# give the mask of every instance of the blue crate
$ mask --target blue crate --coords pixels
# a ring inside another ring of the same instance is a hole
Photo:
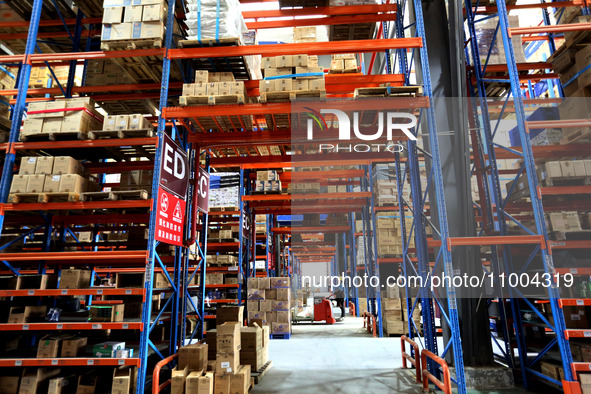
[[[531,115],[527,117],[527,121],[555,120],[559,120],[559,113],[557,107],[543,107],[535,110]],[[517,126],[509,131],[509,137],[511,146],[520,147],[521,143]],[[529,134],[530,140],[536,136],[544,130],[542,129],[531,129]]]
[[[271,334],[271,339],[290,339],[291,335],[290,333],[287,333],[283,334]]]

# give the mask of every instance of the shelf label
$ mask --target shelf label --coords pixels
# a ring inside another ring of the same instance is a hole
[[[88,360],[87,361],[87,365],[94,365],[94,360],[90,359]]]
[[[25,330],[29,330],[29,326],[30,325],[26,324],[22,326],[22,329]]]
[[[570,273],[573,274],[577,274],[578,272],[579,271],[575,268],[571,268],[573,269],[570,269]]]
[[[51,365],[58,365],[58,361],[57,359],[53,359],[52,361],[51,359]]]
[[[122,327],[122,329],[128,329],[129,327],[129,325],[127,324],[123,324]]]
[[[102,289],[98,289],[100,290],[97,290],[97,295],[102,295],[103,294],[103,290]]]
[[[29,296],[31,296],[35,294],[35,290],[29,290],[28,293]]]
[[[61,295],[66,295],[68,294],[68,290],[67,289],[63,289],[61,292]]]
[[[580,299],[578,299],[577,298],[576,303],[579,306],[583,306],[584,304],[584,300]]]
[[[56,329],[60,330],[63,329],[63,324],[57,324]]]
[[[126,295],[128,295],[132,294],[132,290],[130,289],[126,289],[125,292]]]
[[[15,360],[15,366],[22,366],[22,360]]]
[[[238,271],[239,267],[237,266],[230,266],[229,268],[228,266],[228,271]]]
[[[583,331],[583,336],[586,337],[591,337],[591,331]]]
[[[93,330],[96,329],[101,329],[102,327],[102,325],[100,324],[92,324],[92,328]]]
[[[120,359],[119,361],[118,359],[118,365],[123,365],[125,364],[125,360],[124,359]]]

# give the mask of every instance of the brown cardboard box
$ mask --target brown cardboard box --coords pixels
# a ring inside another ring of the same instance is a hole
[[[134,23],[134,29],[137,36],[137,26],[140,25],[140,38],[145,39],[161,38],[164,36],[165,28],[165,24],[161,21],[152,21],[148,22]]]
[[[265,298],[265,290],[257,289],[248,289],[247,294],[248,301],[249,300],[264,300]]]
[[[291,91],[293,90],[293,86],[292,81],[291,79],[279,79],[275,81],[275,90],[278,91]]]
[[[198,371],[194,371],[189,373],[186,378],[185,383],[185,393],[188,394],[195,394],[199,393],[199,379],[204,371],[200,370]]]
[[[208,94],[208,83],[196,83],[195,85],[194,83],[193,92],[194,96],[204,96]]]
[[[275,68],[271,69],[265,69],[264,72],[264,77],[266,78],[280,76],[284,76],[292,74],[292,69],[290,68]]]
[[[291,331],[290,327],[290,323],[282,323],[274,322],[272,323],[271,324],[271,329],[273,334],[289,334]]]
[[[261,68],[264,69],[277,68],[277,66],[276,57],[262,57],[261,62]]]
[[[37,119],[45,117],[46,113],[38,113],[36,114],[32,112],[46,111],[47,107],[47,103],[49,102],[32,102],[28,104],[27,118],[30,119]]]
[[[43,190],[44,192],[48,192],[50,193],[55,192],[59,192],[59,188],[61,180],[61,175],[45,175],[45,180]]]
[[[402,308],[402,303],[400,298],[393,298],[395,299],[387,298],[382,298],[382,308],[384,311],[389,310],[401,310]]]
[[[241,343],[240,336],[226,335],[218,335],[216,338],[217,343],[216,346],[218,353],[228,354],[232,354],[240,351],[241,347]]]
[[[270,278],[258,278],[258,289],[270,289]]]
[[[56,368],[52,369],[48,368],[25,368],[23,371],[18,392],[20,394],[33,394],[47,392],[48,388],[49,380],[60,373],[60,369]]]
[[[96,322],[119,322],[123,321],[125,304],[115,304],[117,305],[99,306],[94,305],[90,307],[89,316],[89,321]]]
[[[198,384],[198,389],[197,393],[202,394],[200,393],[207,394],[213,394],[214,390],[214,374],[210,372],[206,372],[205,374],[199,377]]]
[[[153,4],[151,5],[147,5],[143,6],[143,16],[141,20],[145,22],[158,21],[164,21],[166,18],[167,6],[164,4]]]
[[[211,95],[209,96],[215,95],[219,95],[219,84],[218,82],[214,82],[212,83],[208,83],[207,86],[207,95]]]
[[[244,320],[244,306],[224,306],[220,308],[217,308],[216,313],[216,324],[219,325],[223,324],[227,322],[240,322],[240,326]]]
[[[282,310],[276,312],[276,322],[279,323],[286,323],[290,322],[291,319],[290,318],[291,314],[289,310]]]
[[[251,374],[251,369],[250,365],[241,365],[236,373],[231,376],[231,383],[230,390],[231,394],[247,394],[250,386]]]
[[[341,59],[333,59],[331,62],[330,70],[342,70],[344,67],[344,61]]]
[[[580,351],[581,357],[581,361],[584,362],[591,362],[591,347],[589,346],[581,346]]]
[[[256,350],[241,351],[240,356],[240,363],[243,365],[250,365],[253,371],[257,371],[261,369],[265,363],[264,359],[264,355],[263,348]]]
[[[20,376],[0,376],[0,394],[18,394],[19,390]]]
[[[579,373],[579,378],[581,385],[582,394],[591,394],[591,374],[581,373],[580,375]]]
[[[180,369],[176,367],[172,370],[171,383],[171,394],[183,394],[185,389],[185,381],[188,374],[188,367],[183,368],[185,369]]]
[[[134,368],[116,368],[113,373],[113,380],[112,385],[111,394],[129,394],[133,390],[135,381],[137,377]]]
[[[265,320],[265,312],[256,311],[250,312],[249,310],[248,315],[248,321],[251,322],[254,320]]]
[[[211,72],[213,73],[209,73],[208,83],[209,82],[229,82],[236,81],[232,72]]]
[[[247,303],[247,310],[248,312],[253,311],[260,311],[260,301],[258,300],[248,300]]]
[[[43,132],[43,127],[45,119],[41,118],[29,118],[25,120],[23,124],[23,128],[21,133],[22,135],[39,134]]]
[[[273,300],[272,303],[272,311],[280,311],[289,310],[290,307],[289,302],[290,301],[277,301]]]
[[[51,118],[47,118],[43,119],[43,123],[42,132],[46,134],[49,133],[60,133],[62,129],[62,127],[63,117],[53,117]]]
[[[103,130],[107,131],[111,131],[116,130],[116,124],[117,116],[115,115],[109,115],[105,117],[103,124]]]
[[[295,79],[292,84],[293,86],[293,90],[298,91],[304,91],[309,90],[309,85],[308,80],[299,79]]]
[[[237,369],[240,363],[239,357],[241,352],[237,351],[231,354],[217,353],[216,358],[216,370],[215,368],[216,379],[217,381],[217,376],[229,373],[234,373]]]
[[[292,62],[294,67],[308,67],[308,55],[303,54],[301,55],[293,55],[292,58]]]
[[[276,289],[266,289],[265,291],[264,289],[265,295],[265,299],[268,300],[276,300],[277,294]]]
[[[132,130],[138,130],[151,129],[153,128],[151,123],[141,114],[134,114],[129,116],[129,129]]]
[[[44,185],[45,181],[45,175],[40,174],[36,174],[34,175],[28,175],[28,183],[26,191],[28,193],[39,193],[43,192]]]
[[[195,83],[205,83],[209,82],[209,72],[206,70],[197,70],[195,73]]]
[[[317,79],[313,79],[309,80],[309,90],[318,91],[326,90],[325,89],[325,82],[324,78],[319,78]]]
[[[356,59],[345,59],[344,62],[344,69],[348,70],[357,68],[357,63]]]
[[[97,387],[99,377],[96,374],[96,372],[92,370],[80,376],[79,375],[77,388],[76,390],[76,394],[94,394],[96,390],[96,385]]]
[[[588,318],[585,307],[573,306],[564,306],[563,311],[566,327],[568,329],[585,329],[589,327],[589,323]]]
[[[83,177],[77,174],[63,174],[61,178],[60,187],[59,191],[62,192],[77,193],[81,193],[86,191],[87,180]]]
[[[261,300],[260,302],[259,300],[260,306],[260,307],[258,310],[262,312],[271,312],[273,309],[273,300]]]
[[[277,277],[273,278],[270,278],[270,286],[272,289],[283,288],[290,288],[290,278],[288,277]]]
[[[191,97],[191,96],[195,96],[195,84],[183,84],[182,92],[182,96]]]
[[[541,363],[540,361],[541,370],[542,374],[546,375],[556,380],[560,380],[560,378],[559,365],[550,363],[543,361]]]
[[[14,175],[13,179],[11,184],[10,193],[26,193],[28,188],[29,179],[31,175]]]
[[[64,336],[56,336],[46,335],[39,340],[37,351],[37,358],[55,358],[59,356],[62,341],[64,338]]]
[[[123,22],[127,23],[131,23],[135,22],[142,21],[143,6],[139,5],[135,5],[133,6],[128,6],[124,7],[124,17]],[[122,21],[117,21],[119,22],[113,22],[115,23],[119,23]],[[106,23],[110,23],[108,22],[103,22]]]
[[[87,339],[86,337],[80,337],[74,338],[64,339],[62,343],[61,353],[61,357],[78,357],[84,355],[86,351]]]
[[[293,55],[284,55],[282,56],[277,56],[275,62],[276,60],[276,67],[279,68],[287,68],[294,67]]]
[[[214,393],[217,394],[230,394],[231,374],[216,374],[215,378],[214,387]]]
[[[129,115],[117,115],[115,126],[115,130],[128,130],[129,128]]]
[[[19,171],[19,175],[30,175],[35,174],[37,161],[37,157],[22,157],[21,159]]]
[[[122,23],[123,19],[124,7],[118,7],[107,7],[103,9],[103,15],[102,24],[117,24]]]
[[[62,270],[61,272],[59,288],[62,289],[84,289],[89,287],[91,278],[92,271],[88,270],[78,269],[69,269],[67,270]]]
[[[8,323],[25,323],[45,321],[44,320],[47,309],[47,306],[27,306],[23,307],[11,307],[9,314]]]
[[[259,281],[257,280],[260,278],[248,278],[247,281],[247,288],[250,289],[256,289],[260,288],[258,286]]]
[[[263,331],[260,327],[257,326],[253,327],[241,327],[241,341],[242,351],[247,350],[255,350],[259,349],[263,347]]]
[[[208,348],[208,344],[192,344],[184,346],[179,349],[179,358],[178,362],[179,368],[183,369],[187,366],[189,371],[199,371],[207,369]]]
[[[265,324],[266,324],[270,325],[272,322],[276,322],[277,317],[277,313],[276,311],[273,311],[269,312],[265,312],[265,320],[264,318]]]
[[[277,289],[276,290],[276,300],[279,301],[289,301],[290,299],[290,293],[291,289],[287,288],[279,288]]]

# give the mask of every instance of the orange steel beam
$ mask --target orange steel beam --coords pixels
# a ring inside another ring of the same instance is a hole
[[[368,198],[372,196],[372,192],[351,192],[347,193],[320,193],[298,194],[281,194],[259,195],[248,195],[242,196],[242,201],[279,201],[283,200],[287,201],[300,200],[314,200],[319,199],[323,200],[332,199],[355,199]]]
[[[246,22],[247,29],[260,29],[277,28],[296,27],[314,25],[320,26],[327,25],[353,24],[377,22],[395,21],[397,18],[396,14],[392,13],[381,13],[383,14],[367,15],[362,14],[354,15],[340,15],[292,19],[270,20]]]
[[[145,289],[141,288],[134,288],[130,289],[122,288],[117,289],[115,288],[92,288],[90,289],[46,289],[24,290],[0,290],[0,296],[4,297],[23,296],[62,296],[67,295],[71,296],[104,295],[145,295]]]
[[[23,367],[45,367],[68,366],[86,366],[90,365],[95,366],[115,366],[126,365],[139,367],[140,363],[140,358],[91,358],[81,357],[79,358],[41,358],[29,359],[25,358],[13,359],[0,359],[0,367],[12,367],[16,366]]]
[[[65,322],[63,323],[5,323],[0,325],[0,331],[17,331],[28,330],[32,331],[43,330],[105,330],[110,329],[143,330],[143,323],[139,322],[119,322],[71,323]]]
[[[544,237],[540,235],[529,235],[525,236],[493,236],[471,237],[454,237],[448,238],[448,247],[459,246],[484,245],[501,245],[524,244],[540,244],[544,245]]]
[[[150,208],[152,204],[152,200],[131,200],[109,201],[77,202],[60,202],[38,203],[0,204],[0,211],[35,211],[58,210],[88,210],[99,209],[144,208]]]
[[[537,70],[542,69],[551,69],[552,67],[549,62],[535,62],[531,63],[517,63],[517,71]],[[489,72],[493,73],[494,72],[507,72],[507,65],[503,64],[490,64],[492,65],[487,65],[486,69],[487,73]],[[473,69],[474,66],[469,66],[468,69]]]
[[[383,12],[397,12],[397,4],[369,4],[367,5],[339,6],[340,7],[320,7],[312,8],[312,7],[271,10],[243,11],[242,14],[244,18],[248,19],[267,18],[290,17],[313,16],[323,15],[327,16],[346,15],[369,14],[375,14]]]
[[[31,150],[44,149],[85,148],[111,147],[126,146],[149,145],[156,145],[157,141],[157,137],[148,137],[144,138],[135,138],[115,139],[93,140],[58,141],[32,142],[16,142],[12,145],[15,150]]]
[[[104,93],[123,92],[127,91],[148,90],[154,90],[158,91],[162,88],[160,84],[152,83],[148,83],[144,84],[126,84],[116,85],[94,86],[89,86],[73,87],[72,94]],[[31,95],[46,95],[44,94],[56,95],[63,94],[59,88],[35,88],[33,89],[28,89],[27,93]],[[4,90],[0,90],[0,95],[4,95],[6,96],[19,94],[17,89],[6,89]],[[181,89],[183,84],[182,82],[171,82],[169,87],[173,89]]]
[[[577,31],[582,31],[591,30],[591,23],[574,23],[572,24],[548,25],[541,26],[523,27],[509,28],[508,30],[509,36],[516,35],[530,34],[551,33],[555,33]]]
[[[255,55],[259,54],[263,56],[296,55],[303,53],[311,55],[326,55],[342,53],[361,52],[380,52],[389,49],[414,48],[418,48],[422,47],[422,40],[416,36],[412,38],[355,40],[341,41],[338,46],[331,42],[321,42],[282,44],[240,46],[232,47],[232,56],[242,56]],[[170,59],[186,59],[216,57],[224,57],[228,56],[228,48],[224,47],[205,47],[197,48],[170,49],[168,52]]]
[[[36,35],[38,39],[56,38],[66,38],[71,37],[69,33],[65,31],[61,32],[40,32]],[[21,33],[8,33],[0,34],[0,40],[7,40],[5,41],[14,40],[23,40],[28,38],[28,32]],[[95,36],[101,34],[101,30],[91,30],[93,31],[83,33],[88,34]]]
[[[525,4],[515,5],[507,5],[506,7],[507,11],[515,10],[528,9],[554,8],[558,8],[574,6],[580,6],[584,5],[582,1],[560,1],[562,2],[540,3]],[[476,13],[494,13],[498,12],[497,6],[483,6],[476,9]]]
[[[591,249],[591,240],[574,240],[572,241],[549,241],[550,246],[554,249]]]
[[[2,260],[11,261],[42,261],[40,260],[53,261],[57,260],[64,261],[72,261],[76,260],[83,264],[88,264],[89,261],[98,260],[111,260],[113,264],[119,260],[148,259],[148,252],[143,250],[130,250],[128,251],[112,251],[68,252],[46,252],[24,253],[6,253],[2,254]]]
[[[0,22],[0,28],[16,28],[20,27],[29,28],[30,22],[28,21],[8,21],[4,22]],[[54,20],[41,20],[38,27],[64,26],[61,20],[56,19]],[[82,24],[102,24],[102,18],[83,18],[81,21]],[[65,19],[64,21],[66,25],[72,26],[76,25],[76,19]]]
[[[582,194],[591,194],[591,186],[558,186],[554,187],[539,187],[540,193],[543,195],[559,195]]]

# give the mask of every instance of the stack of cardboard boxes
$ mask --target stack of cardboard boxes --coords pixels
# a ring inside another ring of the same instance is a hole
[[[398,287],[394,286],[388,286],[382,293],[382,323],[385,332],[390,335],[402,335],[408,333],[408,326],[409,318],[408,313],[407,300],[404,296],[404,289]],[[413,311],[412,318],[417,329],[421,332],[421,318],[420,305],[418,302]],[[412,297],[417,296],[418,288],[409,288]],[[411,303],[414,304],[415,299],[411,297]]]
[[[252,371],[260,371],[269,360],[270,326],[260,326],[255,322],[247,327],[241,327],[241,340],[242,348],[240,354],[240,362],[241,364],[250,366]]]
[[[279,176],[278,172],[275,170],[270,170],[266,171],[257,171],[257,178],[255,182],[255,192],[272,192],[281,193],[282,189],[282,185]]]
[[[110,115],[105,117],[102,130],[107,131],[115,131],[138,130],[149,130],[153,132],[154,128],[151,122],[145,117],[141,114],[131,114],[129,115]]]
[[[307,27],[293,27],[293,42],[296,43],[317,42],[317,26],[309,26]]]
[[[271,327],[271,334],[276,335],[283,335],[291,333],[290,301],[291,297],[290,278],[286,277],[272,277],[268,278],[248,278],[248,299],[247,303],[248,317],[248,322],[257,322]]]
[[[130,0],[106,0],[103,4],[104,10],[102,24],[103,22],[101,38],[102,42],[138,40],[154,40],[163,39],[166,28],[167,10],[167,2],[163,0],[150,0],[134,1],[134,5],[130,5]]]
[[[29,87],[34,88],[38,88],[57,87],[59,82],[62,86],[66,85],[69,73],[69,66],[54,66],[51,70],[53,71],[54,75],[51,74],[48,67],[43,66],[41,67],[32,67],[31,72],[29,83]],[[79,81],[75,81],[75,86],[79,86]],[[50,85],[49,83],[50,78],[52,82]]]
[[[236,81],[232,72],[209,72],[206,70],[197,70],[195,74],[195,83],[189,84],[184,84],[182,94],[179,100],[181,106],[193,104],[190,98],[207,98],[219,96],[238,96],[238,103],[245,103],[246,91],[244,81]],[[215,101],[212,102],[206,101],[201,104],[215,104]],[[197,101],[197,104],[202,103]]]
[[[152,187],[153,175],[153,170],[133,170],[131,171],[125,171],[121,172],[120,181],[118,187],[111,187],[111,190],[118,191],[144,190],[151,194]]]
[[[93,99],[88,97],[80,97],[82,98],[63,99],[59,99],[55,101],[39,102],[35,102],[29,103],[28,108],[27,119],[25,119],[21,133],[21,137],[25,137],[33,135],[68,133],[80,133],[85,134],[89,131],[102,129],[103,117],[99,112],[95,110],[95,103]]]
[[[85,80],[87,86],[103,85],[117,85],[129,83],[129,76],[122,72],[121,68],[117,64],[107,60],[89,60],[87,68],[86,81]]]
[[[81,193],[90,189],[94,189],[96,184],[89,181],[84,175],[84,169],[80,162],[68,156],[41,156],[39,157],[22,157],[19,170],[19,174],[14,176],[10,191],[11,194],[20,193]]]
[[[276,92],[286,92],[309,91],[325,92],[325,83],[323,69],[318,66],[318,61],[316,56],[303,55],[288,55],[262,58],[261,65],[263,72],[264,79],[259,82],[259,90],[261,94],[261,98],[264,98],[264,94]]]
[[[336,54],[331,56],[331,62],[330,73],[356,73],[358,70],[357,62],[355,54]]]

